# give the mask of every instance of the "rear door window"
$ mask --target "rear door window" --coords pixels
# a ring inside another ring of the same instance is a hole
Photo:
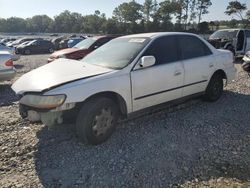
[[[156,65],[159,65],[174,62],[179,60],[178,52],[177,41],[175,36],[163,36],[165,37],[156,38],[158,39],[154,40],[152,44],[151,44],[143,55],[144,56],[154,56],[156,59]]]
[[[184,35],[180,35],[182,36],[178,36],[181,52],[181,54],[182,60],[196,58],[205,56],[213,54],[212,53],[210,49],[209,49],[205,43],[198,38],[194,36]]]

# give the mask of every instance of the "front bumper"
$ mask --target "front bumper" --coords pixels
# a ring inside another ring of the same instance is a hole
[[[69,114],[72,116],[70,112],[75,108],[75,103],[71,103],[69,104],[65,104],[55,109],[51,110],[46,110],[48,111],[33,108],[26,106],[22,104],[19,104],[19,112],[22,118],[26,118],[31,122],[41,122],[46,125],[48,126],[52,126],[56,124],[61,124],[65,121],[64,120],[68,118]]]

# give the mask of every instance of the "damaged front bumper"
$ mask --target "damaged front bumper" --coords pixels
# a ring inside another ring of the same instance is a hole
[[[31,122],[41,122],[47,126],[52,126],[58,124],[62,124],[64,121],[66,116],[64,115],[67,114],[68,114],[68,112],[75,108],[76,104],[74,103],[66,103],[61,106],[56,108],[52,110],[43,110],[34,108],[20,104],[19,107],[19,111],[22,118],[26,118]]]

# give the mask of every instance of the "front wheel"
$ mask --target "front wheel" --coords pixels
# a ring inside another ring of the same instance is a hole
[[[76,123],[76,133],[80,140],[88,143],[94,145],[100,144],[104,142],[111,136],[114,131],[117,124],[118,117],[119,111],[116,105],[111,99],[105,98],[96,98],[95,100],[91,100],[86,102],[83,106],[78,115]]]
[[[223,92],[223,88],[224,84],[223,82],[223,78],[220,74],[217,74],[213,75],[209,83],[205,92],[204,99],[204,100],[212,102],[218,101],[217,100],[222,96]]]

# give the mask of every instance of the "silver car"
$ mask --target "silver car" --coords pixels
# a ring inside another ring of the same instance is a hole
[[[6,51],[10,53],[11,55],[11,57],[13,61],[18,61],[16,60],[20,59],[20,55],[16,54],[15,49],[14,47],[10,47],[3,45],[5,44],[0,43],[0,51]]]
[[[13,65],[12,55],[9,52],[5,51],[0,51],[0,82],[8,80],[10,80],[15,77],[16,71]]]

